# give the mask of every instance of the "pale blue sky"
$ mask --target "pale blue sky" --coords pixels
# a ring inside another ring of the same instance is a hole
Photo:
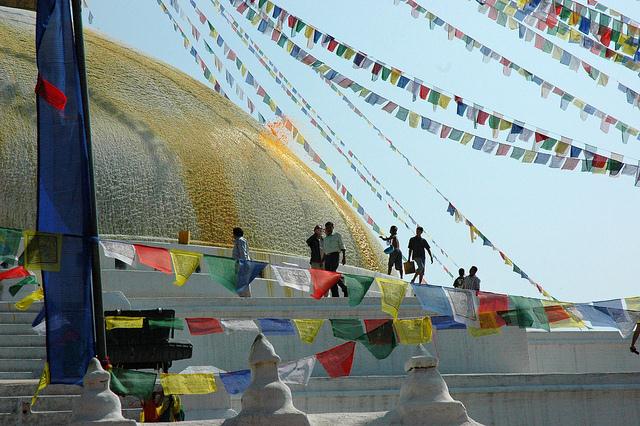
[[[567,172],[489,155],[413,128],[374,108],[344,89],[351,99],[487,237],[555,297],[576,302],[640,295],[635,270],[640,232],[635,222],[640,193],[629,177],[614,178],[578,172]],[[514,73],[507,78],[495,60],[485,64],[479,51],[468,52],[460,40],[449,41],[441,27],[430,31],[426,20],[412,18],[406,5],[394,6],[393,1],[327,0],[321,2],[278,0],[277,4],[317,28],[428,83],[516,119],[603,149],[640,159],[640,141],[633,139],[623,145],[617,130],[603,134],[595,117],[583,122],[574,106],[562,112],[557,95],[541,99],[538,87]],[[387,188],[461,266],[478,265],[483,290],[538,297],[536,291],[502,262],[497,252],[483,246],[480,239],[471,245],[467,226],[456,223],[446,212],[447,204],[407,166],[404,162],[307,67],[291,57],[253,27],[223,0],[222,4],[332,128]],[[418,3],[479,41],[554,84],[640,129],[640,113],[625,102],[614,78],[639,92],[640,82],[636,73],[548,35],[548,39],[612,76],[607,88],[599,87],[583,72],[575,73],[517,37],[516,32],[500,27],[478,12],[475,0],[423,0]],[[205,83],[200,69],[183,46],[181,39],[155,1],[94,0],[89,4],[95,20],[88,26],[178,68]],[[320,135],[228,27],[224,19],[216,15],[209,0],[195,0],[267,92],[300,129],[315,149],[385,231],[395,222],[387,209]],[[455,115],[455,107],[434,112],[427,102],[412,102],[410,94],[381,81],[371,82],[369,71],[354,70],[349,63],[318,46],[307,50],[303,36],[293,41],[341,73],[400,104],[438,121],[490,138],[490,133]],[[226,59],[224,64],[267,120],[275,118]],[[215,68],[201,41],[194,45],[233,102],[246,109]],[[608,0],[604,3],[640,21],[640,2]],[[428,269],[429,283],[450,286],[450,279],[436,264]],[[188,0],[177,1],[208,42],[208,28],[201,26]],[[404,248],[411,234],[401,226],[399,236]],[[174,14],[187,34],[191,35],[187,21]],[[209,42],[218,57],[223,58],[222,49]],[[456,268],[441,256],[451,271]],[[495,140],[504,141],[505,132]]]

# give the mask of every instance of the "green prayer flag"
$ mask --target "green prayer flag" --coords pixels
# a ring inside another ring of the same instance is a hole
[[[553,44],[548,40],[545,40],[543,45],[542,47],[542,51],[548,54],[552,52],[553,48]]]
[[[452,129],[449,135],[449,139],[456,141],[459,141],[461,138],[464,132],[460,130],[456,129]]]
[[[373,277],[358,275],[347,274],[343,274],[344,280],[348,290],[349,298],[349,306],[356,306],[360,304],[369,289],[375,278]]]
[[[5,262],[10,265],[14,265],[17,260],[17,254],[22,236],[22,232],[18,230],[7,228],[0,228],[0,263]]]
[[[517,326],[521,328],[530,328],[543,329],[550,332],[548,320],[541,300],[526,297],[516,296],[509,296],[510,310],[502,312],[499,314],[509,326]]]
[[[498,116],[490,115],[488,120],[489,126],[492,129],[498,129],[500,122],[500,118],[496,117]]]
[[[514,147],[512,151],[512,153],[510,157],[517,160],[521,158],[523,155],[525,151],[523,148],[518,147]]]
[[[440,93],[432,89],[433,90],[430,90],[427,101],[432,104],[434,105],[438,105],[440,96]]]
[[[111,378],[110,389],[119,396],[135,396],[143,400],[148,400],[150,399],[155,386],[156,378],[157,374],[132,370],[128,370],[114,367],[110,372]]]
[[[341,339],[350,341],[354,341],[361,337],[365,333],[360,319],[330,319],[331,324],[334,337]]]
[[[265,4],[267,0],[259,0],[258,7],[261,8],[262,8],[264,4]]]
[[[150,328],[171,328],[180,330],[184,330],[184,324],[182,319],[178,318],[171,319],[148,319],[148,323]]]
[[[336,55],[340,56],[341,57],[343,55],[347,48],[345,45],[341,44],[339,44],[336,50]]]
[[[581,171],[584,172],[588,172],[592,170],[592,160],[587,159],[583,159],[585,160],[582,160],[582,166]]]
[[[555,145],[557,141],[556,140],[552,138],[549,138],[545,140],[541,146],[541,149],[548,150],[552,150]]]
[[[389,77],[391,73],[391,69],[383,66],[381,72],[381,76],[384,81],[386,81]]]
[[[13,285],[9,288],[9,291],[12,296],[15,296],[23,286],[31,284],[34,285],[38,284],[37,283],[37,279],[33,276],[28,276],[30,277],[26,277],[17,283]]]
[[[296,24],[295,29],[296,32],[300,32],[305,26],[306,25],[302,20],[298,20]]]
[[[565,21],[569,18],[571,14],[571,10],[568,8],[563,6],[560,14],[560,18],[564,21]]]
[[[389,320],[380,326],[359,337],[357,341],[363,345],[375,358],[381,360],[386,358],[393,352],[394,348],[398,345],[393,326],[393,321]]]
[[[281,48],[284,47],[287,41],[287,37],[284,35],[282,33],[277,43]]]
[[[235,261],[234,259],[205,255],[204,259],[208,269],[209,274],[212,280],[226,288],[233,293],[236,294],[236,282]]]

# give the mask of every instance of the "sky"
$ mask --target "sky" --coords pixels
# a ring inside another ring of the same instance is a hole
[[[640,192],[630,177],[615,178],[578,172],[568,172],[487,154],[414,128],[371,106],[347,89],[340,89],[480,231],[537,282],[558,299],[582,302],[640,295],[635,271],[640,231],[636,223]],[[461,40],[449,40],[441,27],[430,30],[426,18],[414,19],[405,3],[360,0],[309,2],[278,0],[273,2],[322,31],[435,87],[535,127],[635,159],[640,159],[640,141],[633,139],[623,145],[619,132],[612,128],[606,135],[595,116],[582,121],[576,108],[560,109],[558,96],[540,97],[540,88],[516,74],[506,77],[497,61],[483,62],[479,50],[467,51]],[[343,103],[311,69],[292,58],[236,12],[226,0],[221,0],[224,7],[341,139],[450,256],[435,252],[451,271],[477,265],[482,290],[540,297],[528,281],[515,274],[490,247],[483,246],[480,237],[472,245],[468,227],[455,221],[447,212],[447,203],[378,137],[377,133]],[[611,76],[607,87],[600,87],[583,72],[574,72],[517,37],[517,32],[501,27],[478,12],[477,2],[469,0],[420,0],[423,7],[514,62],[636,128],[640,128],[640,115],[617,89],[617,80],[640,93],[638,74],[551,35],[545,37]],[[86,26],[143,53],[177,68],[211,86],[156,1],[92,0],[89,5],[93,19]],[[240,41],[223,18],[215,13],[211,0],[194,0],[258,81],[383,230],[399,224],[399,238],[404,251],[413,232],[404,228],[336,152]],[[397,103],[430,118],[488,138],[492,134],[455,115],[455,106],[436,111],[425,101],[413,102],[409,93],[379,80],[372,83],[369,71],[353,69],[350,63],[326,51],[320,44],[308,50],[303,35],[293,38],[300,46],[351,79]],[[190,39],[231,100],[247,111],[246,102],[240,100],[214,67],[213,57],[205,52],[204,39],[223,60],[223,51],[210,39],[208,28],[200,23],[188,0],[175,0],[185,14],[172,14],[190,36],[189,18],[203,34],[199,41]],[[226,59],[222,63],[268,122],[276,118],[243,80],[234,65]],[[604,4],[640,21],[640,2],[608,0]],[[428,283],[451,286],[452,279],[436,264],[427,268]],[[324,178],[328,179],[294,142],[289,147]],[[494,140],[504,142],[507,131]],[[517,145],[529,149],[531,143]]]

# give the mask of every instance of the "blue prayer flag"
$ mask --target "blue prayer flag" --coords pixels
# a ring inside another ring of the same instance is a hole
[[[290,319],[282,319],[264,318],[258,320],[260,328],[263,334],[268,336],[271,335],[295,335],[296,333],[293,323]]]
[[[266,263],[244,260],[239,260],[238,265],[236,281],[236,291],[239,293],[246,291],[250,284],[262,271],[267,265]]]
[[[453,312],[448,298],[447,297],[443,288],[438,286],[426,285],[418,285],[414,284],[413,287],[414,292],[424,310],[429,311],[438,315],[453,316]]]
[[[232,395],[243,393],[247,389],[251,382],[251,370],[247,369],[232,372],[224,373],[219,374],[221,380],[228,394],[234,394]]]

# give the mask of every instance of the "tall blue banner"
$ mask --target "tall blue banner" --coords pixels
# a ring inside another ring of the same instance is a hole
[[[37,0],[36,45],[38,73],[37,94],[38,129],[38,199],[37,228],[39,232],[62,234],[59,267],[43,271],[43,281],[45,296],[47,355],[50,371],[51,383],[66,384],[80,384],[89,361],[94,355],[94,340],[91,289],[91,245],[90,224],[92,219],[88,150],[85,132],[78,64],[75,52],[70,0]]]

